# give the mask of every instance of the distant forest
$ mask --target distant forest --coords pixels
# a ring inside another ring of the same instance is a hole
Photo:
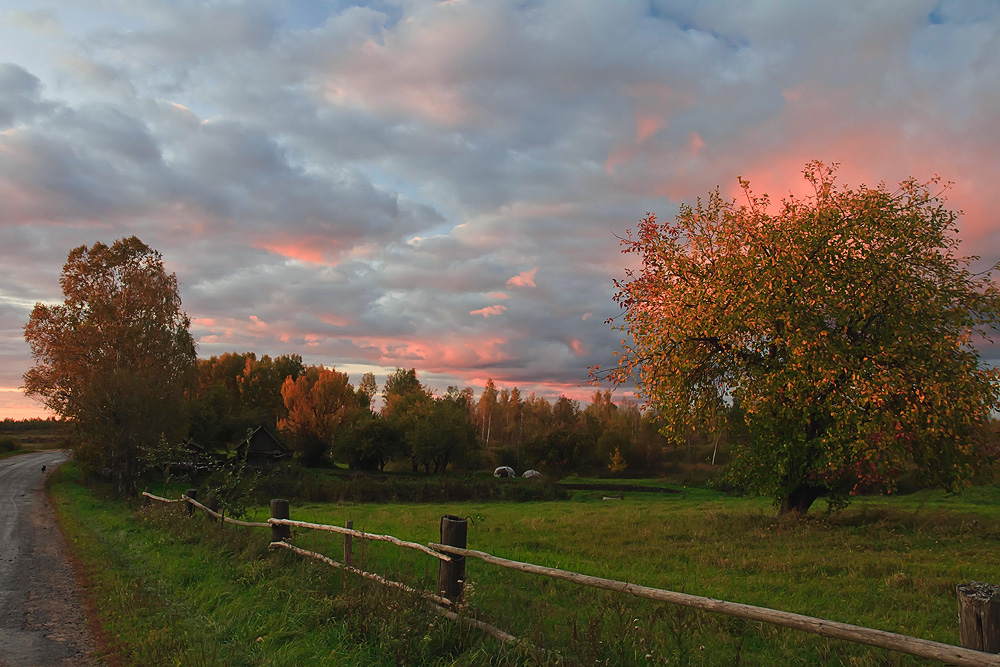
[[[520,472],[533,468],[551,474],[644,476],[658,474],[681,459],[691,462],[715,457],[718,450],[726,450],[728,414],[722,414],[701,433],[694,432],[683,442],[669,442],[658,433],[654,413],[642,410],[634,401],[614,402],[611,391],[595,391],[588,406],[563,396],[553,402],[532,393],[525,397],[517,387],[497,389],[492,379],[481,389],[449,387],[443,396],[437,396],[420,382],[415,369],[396,369],[380,390],[371,372],[364,375],[355,386],[346,374],[323,366],[305,366],[300,355],[269,356],[235,352],[198,360],[196,381],[192,381],[188,399],[189,438],[205,448],[229,450],[253,428],[264,425],[294,450],[300,461],[310,467],[343,463],[356,470],[410,470],[431,474],[453,469],[474,470],[506,465]],[[377,394],[382,396],[381,406],[375,410]]]

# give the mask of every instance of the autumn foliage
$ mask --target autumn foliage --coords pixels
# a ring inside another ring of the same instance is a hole
[[[36,363],[24,376],[26,394],[38,396],[47,407],[73,423],[77,432],[76,456],[84,466],[97,470],[111,470],[118,493],[134,491],[142,449],[153,446],[161,437],[180,438],[188,428],[183,416],[183,388],[195,365],[195,347],[189,332],[189,319],[182,311],[176,276],[165,271],[161,255],[133,236],[108,245],[79,246],[70,252],[59,281],[65,298],[62,305],[36,304],[23,331]]]
[[[776,205],[741,181],[746,203],[725,200],[717,190],[695,204],[682,206],[674,222],[662,223],[650,214],[622,241],[623,252],[639,257],[642,267],[615,284],[624,319],[614,326],[626,334],[620,359],[609,378],[620,383],[633,380],[660,415],[664,434],[676,439],[712,423],[713,415],[738,404],[749,438],[734,453],[728,478],[746,489],[774,497],[783,510],[805,512],[818,496],[840,500],[869,487],[891,489],[901,471],[914,466],[926,481],[949,489],[965,483],[981,459],[978,436],[998,402],[998,369],[983,367],[973,343],[998,325],[1000,294],[988,275],[973,274],[969,266],[977,259],[959,256],[956,217],[931,190],[938,182],[903,181],[897,189],[837,187],[834,169],[814,161],[803,171],[815,193],[805,198],[788,197]]]
[[[353,420],[361,408],[347,374],[319,366],[313,366],[306,369],[305,373],[297,378],[287,377],[281,387],[281,395],[287,410],[287,417],[279,421],[278,427],[290,435],[303,461],[308,465],[315,465],[321,462],[336,433]]]

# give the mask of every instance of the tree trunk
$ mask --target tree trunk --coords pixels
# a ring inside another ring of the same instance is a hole
[[[800,515],[805,515],[812,504],[825,491],[822,487],[801,483],[790,492],[782,502],[779,511],[779,515],[783,515],[794,512]]]

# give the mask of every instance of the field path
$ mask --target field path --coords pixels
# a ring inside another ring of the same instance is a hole
[[[100,664],[91,657],[96,646],[88,631],[80,595],[72,569],[67,560],[62,536],[56,524],[54,512],[44,493],[43,478],[68,458],[60,451],[43,451],[13,457],[0,461],[0,667],[94,666]],[[45,473],[40,472],[43,465],[48,469]]]

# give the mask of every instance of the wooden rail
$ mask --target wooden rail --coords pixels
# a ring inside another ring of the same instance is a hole
[[[369,533],[348,528],[330,525],[312,523],[287,519],[280,519],[272,518],[267,525],[283,525],[339,533],[368,540],[389,542],[401,547],[415,549],[446,562],[452,561],[451,557],[418,543],[404,541],[392,536]]]
[[[184,502],[184,498],[174,499],[170,499],[155,495],[145,491],[140,495],[160,502],[169,503],[175,503]]]
[[[690,607],[707,611],[790,628],[824,636],[858,643],[952,664],[973,667],[1000,667],[1000,656],[961,647],[809,616],[659,589],[501,558],[484,552],[431,543],[432,548],[458,555],[476,558],[491,564],[530,573],[564,580],[581,585],[630,594],[638,597]]]
[[[207,507],[196,500],[185,495],[182,495],[181,499],[194,506],[203,510],[210,515],[227,523],[248,527],[262,527],[269,528],[271,524],[264,522],[250,522],[233,519],[222,514]]]

